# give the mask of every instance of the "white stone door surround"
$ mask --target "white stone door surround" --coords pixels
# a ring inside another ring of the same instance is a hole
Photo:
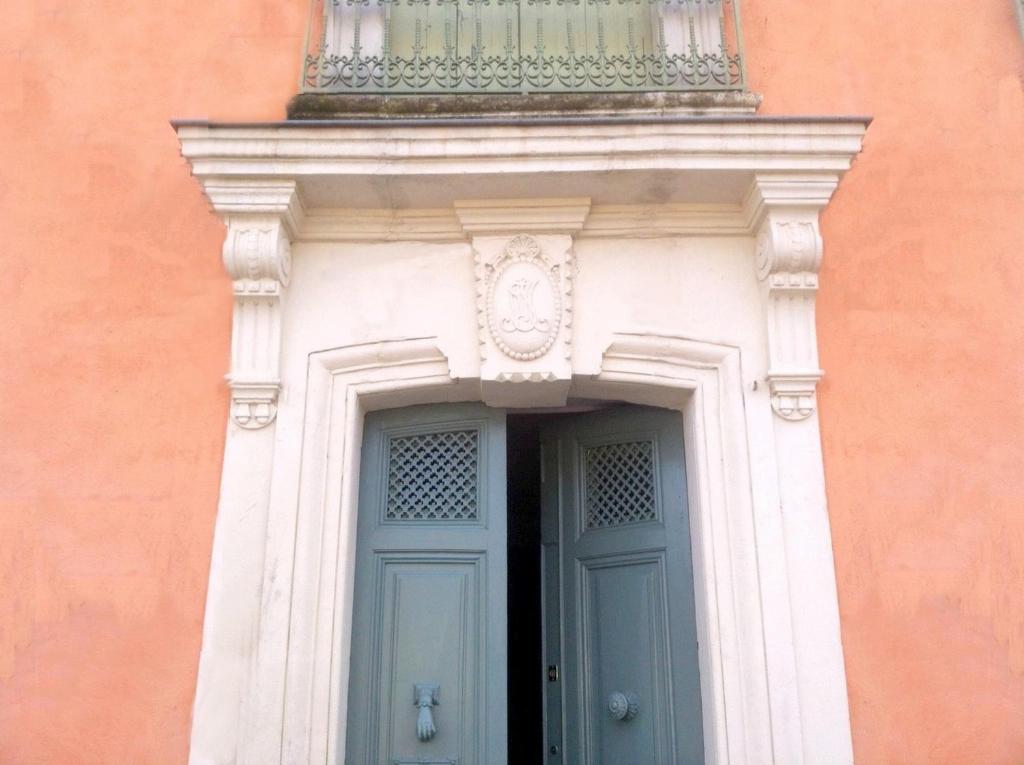
[[[232,399],[193,724],[191,763],[337,763],[344,746],[361,421],[366,411],[418,403],[479,400],[494,406],[559,406],[569,398],[606,399],[674,408],[684,413],[707,761],[716,765],[853,763],[815,395],[818,378],[814,304],[822,248],[817,217],[861,146],[866,119],[771,119],[746,116],[577,122],[212,125],[177,123],[183,153],[227,228],[223,255],[236,293],[230,376]],[[539,321],[508,330],[508,285],[529,283]]]

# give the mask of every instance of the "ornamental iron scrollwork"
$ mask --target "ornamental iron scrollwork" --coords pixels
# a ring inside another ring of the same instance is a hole
[[[321,7],[314,10],[311,50],[307,51],[303,91],[325,93],[433,94],[462,93],[724,91],[745,88],[736,0],[343,0],[320,0]]]

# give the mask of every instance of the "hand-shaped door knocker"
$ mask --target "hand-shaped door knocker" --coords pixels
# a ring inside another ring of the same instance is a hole
[[[438,684],[416,683],[414,687],[414,704],[419,710],[416,731],[418,739],[423,742],[430,741],[437,734],[437,729],[433,719],[432,707],[439,704],[439,692],[440,688]]]

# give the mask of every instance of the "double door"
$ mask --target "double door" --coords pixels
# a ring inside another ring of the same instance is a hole
[[[373,413],[366,418],[362,458],[346,758],[347,765],[506,765],[509,737],[527,733],[508,729],[508,671],[535,673],[543,745],[528,765],[698,765],[703,757],[692,569],[683,464],[682,422],[679,413],[628,406],[579,415],[554,415],[544,426],[536,456],[541,462],[541,587],[535,598],[542,613],[542,666],[509,668],[507,661],[508,609],[507,596],[506,413],[478,405],[458,404]]]

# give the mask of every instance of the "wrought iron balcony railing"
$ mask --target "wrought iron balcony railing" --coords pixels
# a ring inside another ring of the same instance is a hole
[[[483,93],[489,94],[702,91],[743,91],[744,69],[740,47],[739,0],[314,0],[302,87],[304,93],[411,95]]]

